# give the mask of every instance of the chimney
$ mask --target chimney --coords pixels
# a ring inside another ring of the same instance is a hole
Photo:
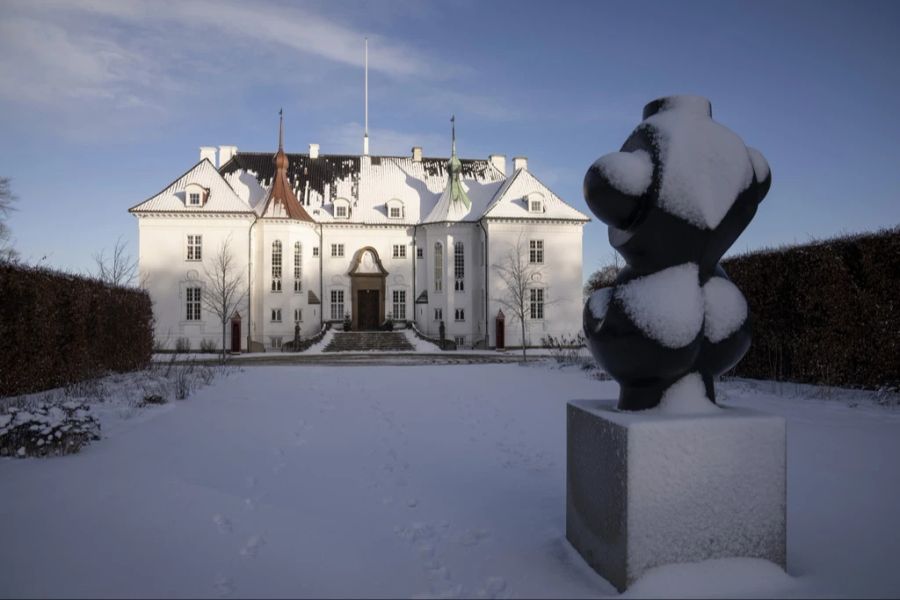
[[[319,144],[315,143],[309,143],[309,156],[312,160],[318,158],[319,154]]]
[[[521,169],[527,171],[527,157],[523,157],[513,157],[513,171],[517,171]]]
[[[506,156],[499,154],[493,154],[489,155],[488,159],[491,165],[501,172],[502,174],[506,175]]]
[[[217,166],[216,159],[216,147],[201,146],[200,149],[200,160],[208,159],[213,165],[215,167]]]
[[[422,147],[414,146],[412,149],[412,160],[415,162],[422,162]]]
[[[219,146],[219,167],[223,166],[236,154],[238,150],[237,146],[221,145],[223,146]]]

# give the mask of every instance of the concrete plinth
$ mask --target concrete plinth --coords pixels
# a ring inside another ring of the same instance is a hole
[[[622,591],[649,569],[660,565],[729,557],[764,558],[785,568],[786,558],[786,438],[784,418],[737,408],[723,408],[713,414],[683,416],[663,415],[656,411],[618,412],[613,401],[573,401],[567,405],[567,493],[566,532],[568,540],[597,572]]]

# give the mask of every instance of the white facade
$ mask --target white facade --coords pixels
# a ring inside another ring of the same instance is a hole
[[[413,321],[425,335],[437,337],[443,320],[446,337],[465,347],[496,347],[498,311],[505,312],[504,346],[521,346],[520,325],[502,301],[511,297],[496,268],[519,246],[531,274],[529,287],[540,291],[529,297],[527,344],[537,346],[544,335],[575,334],[581,327],[582,227],[589,218],[565,203],[528,172],[525,160],[516,160],[518,169],[506,176],[504,157],[476,160],[422,158],[420,149],[409,157],[346,156],[278,153],[282,162],[273,167],[273,154],[242,153],[232,146],[223,146],[220,155],[228,160],[217,168],[207,147],[200,162],[158,194],[130,209],[139,219],[141,277],[153,300],[157,341],[171,349],[180,337],[198,349],[203,341],[221,348],[221,322],[205,307],[198,312],[196,294],[209,294],[208,265],[227,239],[235,270],[250,291],[226,329],[226,347],[270,351],[293,339],[297,325],[303,339],[317,334],[326,321],[341,321],[348,314],[357,328],[375,327],[389,315],[395,320]]]

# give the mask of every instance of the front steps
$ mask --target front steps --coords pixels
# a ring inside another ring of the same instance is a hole
[[[336,332],[328,345],[324,348],[323,352],[393,352],[414,351],[413,347],[402,332],[362,331],[353,331],[349,332]]]

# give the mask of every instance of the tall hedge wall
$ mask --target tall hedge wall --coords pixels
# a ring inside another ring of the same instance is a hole
[[[900,227],[867,235],[840,238],[806,245],[739,256],[723,261],[723,267],[747,299],[751,314],[753,338],[750,350],[732,372],[739,376],[832,385],[874,388],[900,385]]]
[[[153,322],[151,302],[147,292],[108,285],[92,279],[32,267],[0,262],[0,397],[32,392],[64,385],[112,371],[121,372],[140,368],[148,364],[152,356]]]

